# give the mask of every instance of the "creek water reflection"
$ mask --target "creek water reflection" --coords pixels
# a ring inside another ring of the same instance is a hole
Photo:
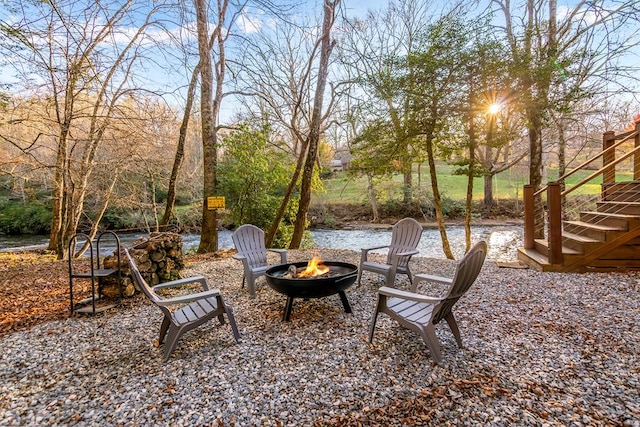
[[[343,249],[358,251],[362,248],[388,244],[391,239],[391,231],[374,229],[350,230],[311,230],[310,232],[318,248]],[[487,241],[489,247],[488,258],[497,261],[514,261],[517,257],[517,248],[523,245],[523,230],[521,226],[513,225],[472,227],[472,242],[483,240]],[[0,251],[15,250],[25,250],[45,247],[48,241],[47,236],[0,236]],[[440,234],[437,229],[425,229],[418,247],[420,251],[419,257],[438,258],[444,258]],[[452,250],[456,258],[460,258],[464,253],[464,228],[459,226],[447,227],[447,233]],[[218,246],[221,250],[234,248],[231,237],[232,232],[228,230],[220,230]],[[183,234],[184,252],[195,250],[200,240],[199,235],[191,234]],[[119,235],[122,244],[129,247],[132,242],[148,235],[143,233],[124,233]],[[109,245],[105,243],[104,249],[109,251]]]

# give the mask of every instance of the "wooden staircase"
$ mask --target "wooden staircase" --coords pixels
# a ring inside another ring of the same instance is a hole
[[[636,130],[615,136],[612,132],[604,134],[604,150],[597,157],[603,157],[603,167],[572,188],[561,191],[559,183],[553,183],[537,192],[532,188],[525,188],[525,246],[518,249],[518,259],[528,265],[541,271],[575,272],[598,271],[623,271],[640,269],[640,123],[636,123]],[[577,220],[563,220],[562,199],[581,185],[602,174],[602,191],[595,211],[582,211]],[[634,181],[615,182],[615,165],[634,155]],[[619,146],[633,137],[635,147],[632,151],[627,150],[618,160],[612,155]],[[548,210],[545,216],[536,211],[536,206],[545,205],[535,197],[543,197],[547,190],[546,206]],[[546,237],[536,238],[536,224],[539,228],[542,222],[546,223]],[[577,168],[560,179],[563,179],[575,172]],[[584,166],[595,159],[591,160],[580,166]]]
[[[580,272],[598,270],[619,270],[640,269],[640,181],[631,182],[608,184],[603,192],[604,200],[597,202],[597,211],[581,211],[579,220],[562,222],[562,263],[556,265],[549,262],[549,247],[547,239],[534,239],[534,249],[518,248],[518,259],[541,271]]]

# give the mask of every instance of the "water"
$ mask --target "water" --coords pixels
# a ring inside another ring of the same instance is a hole
[[[391,239],[391,230],[386,230],[364,229],[366,230],[314,230],[310,232],[318,248],[343,249],[358,251],[362,248],[384,245],[389,243]],[[487,241],[489,247],[488,258],[497,261],[514,261],[517,257],[517,248],[522,246],[523,238],[523,230],[521,226],[509,225],[502,226],[472,226],[472,242],[483,240]],[[0,252],[5,251],[41,249],[47,246],[48,236],[0,236]],[[421,257],[438,258],[445,258],[438,229],[424,229],[418,248]],[[452,250],[456,258],[460,258],[464,253],[464,228],[459,226],[447,227],[447,233]],[[228,230],[220,230],[218,234],[219,238],[218,245],[221,250],[234,248],[231,237],[232,232]],[[199,235],[191,234],[183,234],[184,251],[188,252],[196,249],[200,240]],[[146,233],[123,233],[118,235],[122,244],[128,247],[134,241],[142,237],[148,237]],[[103,250],[108,252],[113,251],[113,245],[105,238],[101,246]]]

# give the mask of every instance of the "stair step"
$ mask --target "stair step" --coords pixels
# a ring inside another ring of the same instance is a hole
[[[548,253],[548,240],[544,239],[535,239],[534,242],[536,246],[536,250],[540,253],[544,254]],[[563,245],[562,250],[563,255],[582,255],[583,253],[582,251]]]
[[[606,213],[589,211],[589,212],[580,212],[580,220],[595,225],[602,225],[614,227],[618,227],[627,231],[629,230],[629,223],[631,222],[640,220],[640,217],[632,215],[628,215],[616,213]]]
[[[597,202],[597,208],[598,212],[608,213],[612,213],[628,215],[640,215],[640,202],[624,202],[606,201]]]
[[[624,191],[607,191],[605,195],[605,201],[630,202],[636,202],[640,201],[640,190],[626,190]]]
[[[602,198],[607,201],[630,202],[635,202],[640,201],[640,181],[628,181],[626,182],[619,182],[602,184]]]
[[[624,228],[596,224],[592,224],[582,221],[563,221],[563,230],[569,233],[577,234],[603,242],[608,240],[608,234],[611,234],[615,232],[623,232],[628,231]]]
[[[534,249],[518,248],[518,259],[524,263],[534,268],[539,271],[559,271],[562,266],[550,264],[546,255],[540,253]]]

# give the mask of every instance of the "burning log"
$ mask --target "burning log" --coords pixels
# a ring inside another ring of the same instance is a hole
[[[327,266],[326,266],[322,260],[318,257],[314,256],[307,264],[304,268],[298,267],[292,264],[280,277],[286,279],[309,278],[319,278],[330,277],[336,274]]]

